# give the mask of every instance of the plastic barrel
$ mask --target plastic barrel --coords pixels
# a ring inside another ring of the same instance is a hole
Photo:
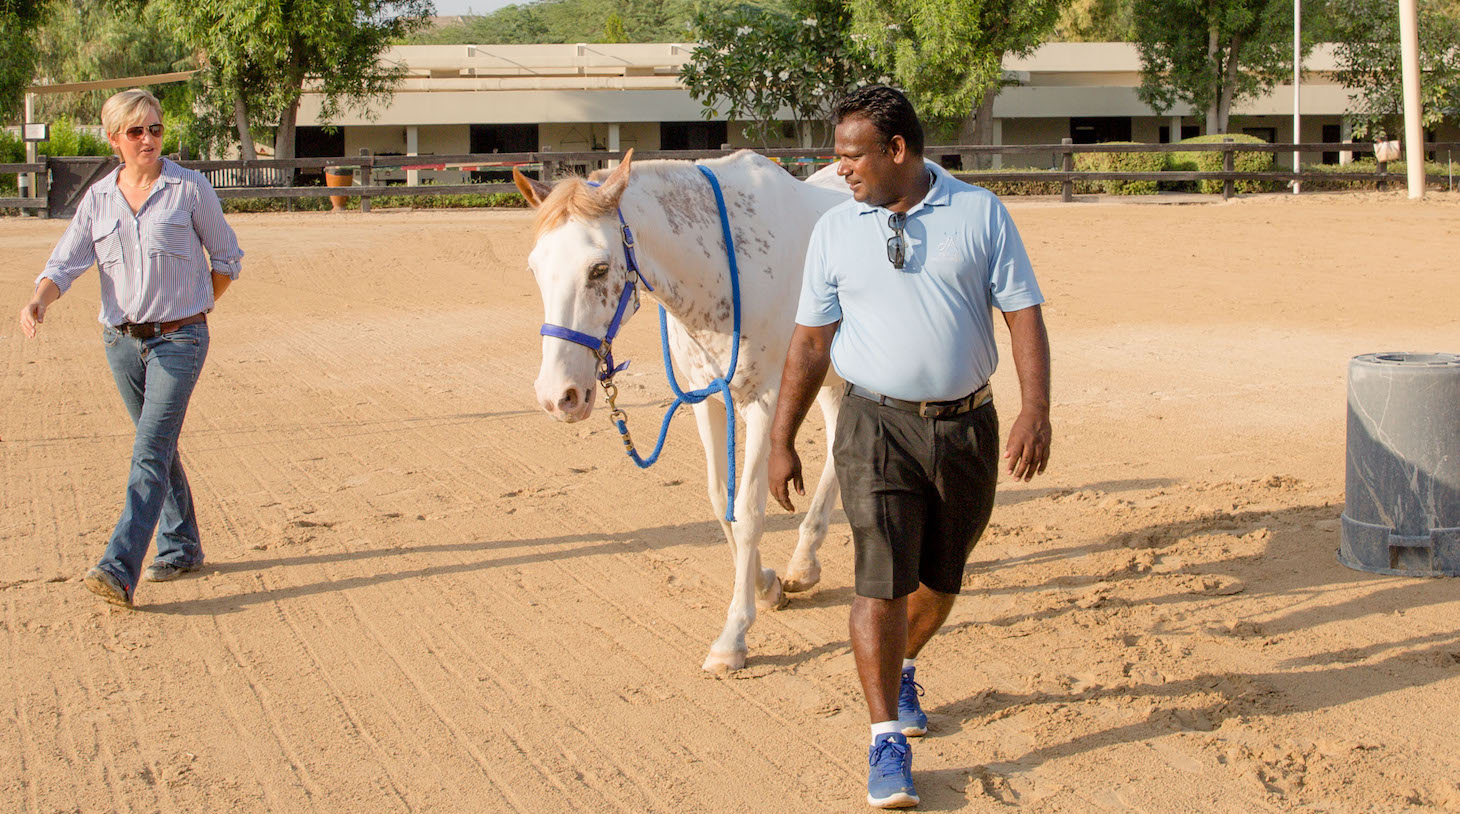
[[[1338,558],[1345,566],[1369,572],[1411,576],[1460,576],[1460,354],[1395,352],[1367,354],[1353,358],[1349,364],[1345,508],[1341,519],[1342,537]]]

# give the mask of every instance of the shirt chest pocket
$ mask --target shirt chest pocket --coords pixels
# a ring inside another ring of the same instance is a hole
[[[121,238],[119,230],[120,221],[115,219],[95,221],[92,225],[92,236],[93,246],[96,262],[99,268],[104,268],[111,265],[121,263],[123,259],[123,251]]]
[[[185,210],[160,210],[152,220],[145,239],[146,251],[149,256],[162,255],[190,260],[194,238],[190,213]]]

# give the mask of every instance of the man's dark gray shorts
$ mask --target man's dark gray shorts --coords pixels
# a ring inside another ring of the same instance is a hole
[[[894,599],[914,592],[920,583],[943,594],[960,593],[964,565],[992,515],[998,472],[998,420],[992,401],[968,413],[946,418],[926,418],[848,394],[842,402],[834,445],[835,467],[854,541],[856,594],[869,598]]]

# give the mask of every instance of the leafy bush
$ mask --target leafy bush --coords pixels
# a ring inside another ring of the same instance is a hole
[[[59,118],[50,127],[50,141],[38,143],[38,154],[48,156],[107,156],[112,155],[111,147],[105,139],[96,135],[88,129],[78,128],[71,119]]]
[[[1180,171],[1219,172],[1223,170],[1223,152],[1167,152],[1165,170]],[[1273,153],[1247,152],[1236,152],[1234,156],[1234,169],[1238,172],[1268,172],[1273,170],[1274,158]],[[1185,139],[1180,143],[1220,143],[1229,138],[1236,143],[1267,143],[1260,138],[1244,134],[1216,134]],[[1234,190],[1239,193],[1251,193],[1269,191],[1278,188],[1279,183],[1268,181],[1236,181]],[[1204,180],[1197,183],[1196,189],[1202,193],[1213,194],[1222,192],[1224,182],[1217,180]],[[1190,189],[1190,185],[1182,184],[1184,188]]]
[[[1165,154],[1150,152],[1133,152],[1129,153],[1079,153],[1075,155],[1075,167],[1078,171],[1101,172],[1161,172],[1166,166]],[[1148,195],[1157,193],[1158,181],[1137,181],[1103,180],[1086,183],[1105,193],[1113,195]],[[1114,144],[1138,144],[1135,142],[1110,142]]]
[[[223,198],[219,200],[224,213],[254,213],[290,211],[288,199],[280,198]],[[293,200],[292,211],[321,211],[330,209],[331,205],[327,198],[299,198]]]
[[[407,208],[430,209],[480,208],[525,208],[529,205],[519,193],[465,193],[460,194],[383,195],[371,197],[372,208]],[[225,213],[283,212],[290,209],[286,198],[226,198],[221,201]],[[329,210],[332,206],[327,197],[294,199],[293,211],[318,211]],[[347,209],[359,210],[360,197],[350,197],[346,204]]]
[[[0,163],[24,163],[25,153],[24,143],[19,134],[0,128]]]
[[[529,203],[517,192],[506,193],[491,193],[395,195],[376,196],[372,198],[372,206],[385,207],[428,208],[527,208]]]
[[[1367,178],[1356,180],[1335,178],[1318,180],[1305,180],[1301,186],[1304,191],[1367,190],[1376,188],[1376,180]],[[1347,165],[1304,164],[1304,172],[1331,174],[1359,173],[1377,175],[1377,166],[1373,158],[1356,160]],[[1401,160],[1387,163],[1389,189],[1404,189],[1407,183],[1407,166],[1405,161]],[[1425,169],[1426,174],[1448,177],[1451,171],[1450,165],[1442,161],[1427,161]],[[1437,185],[1430,183],[1431,188],[1448,189],[1448,182]]]
[[[968,182],[989,190],[1000,197],[1026,195],[1057,195],[1062,193],[1062,184],[1059,180],[1039,181],[1011,181],[984,178],[976,180],[968,178]],[[993,170],[982,170],[978,172],[1009,173],[1035,173],[1052,172],[1052,170],[1037,168],[1010,167]]]

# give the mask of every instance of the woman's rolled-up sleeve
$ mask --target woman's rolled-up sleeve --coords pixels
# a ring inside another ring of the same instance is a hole
[[[218,196],[206,179],[198,178],[195,188],[197,199],[192,209],[192,222],[201,242],[209,255],[212,273],[223,274],[236,281],[241,270],[241,260],[244,255],[238,244],[236,235],[225,219]]]
[[[63,295],[75,281],[96,262],[92,230],[95,213],[95,204],[92,194],[85,194],[63,236],[53,251],[42,272],[34,281],[38,285],[42,279],[50,279]]]

